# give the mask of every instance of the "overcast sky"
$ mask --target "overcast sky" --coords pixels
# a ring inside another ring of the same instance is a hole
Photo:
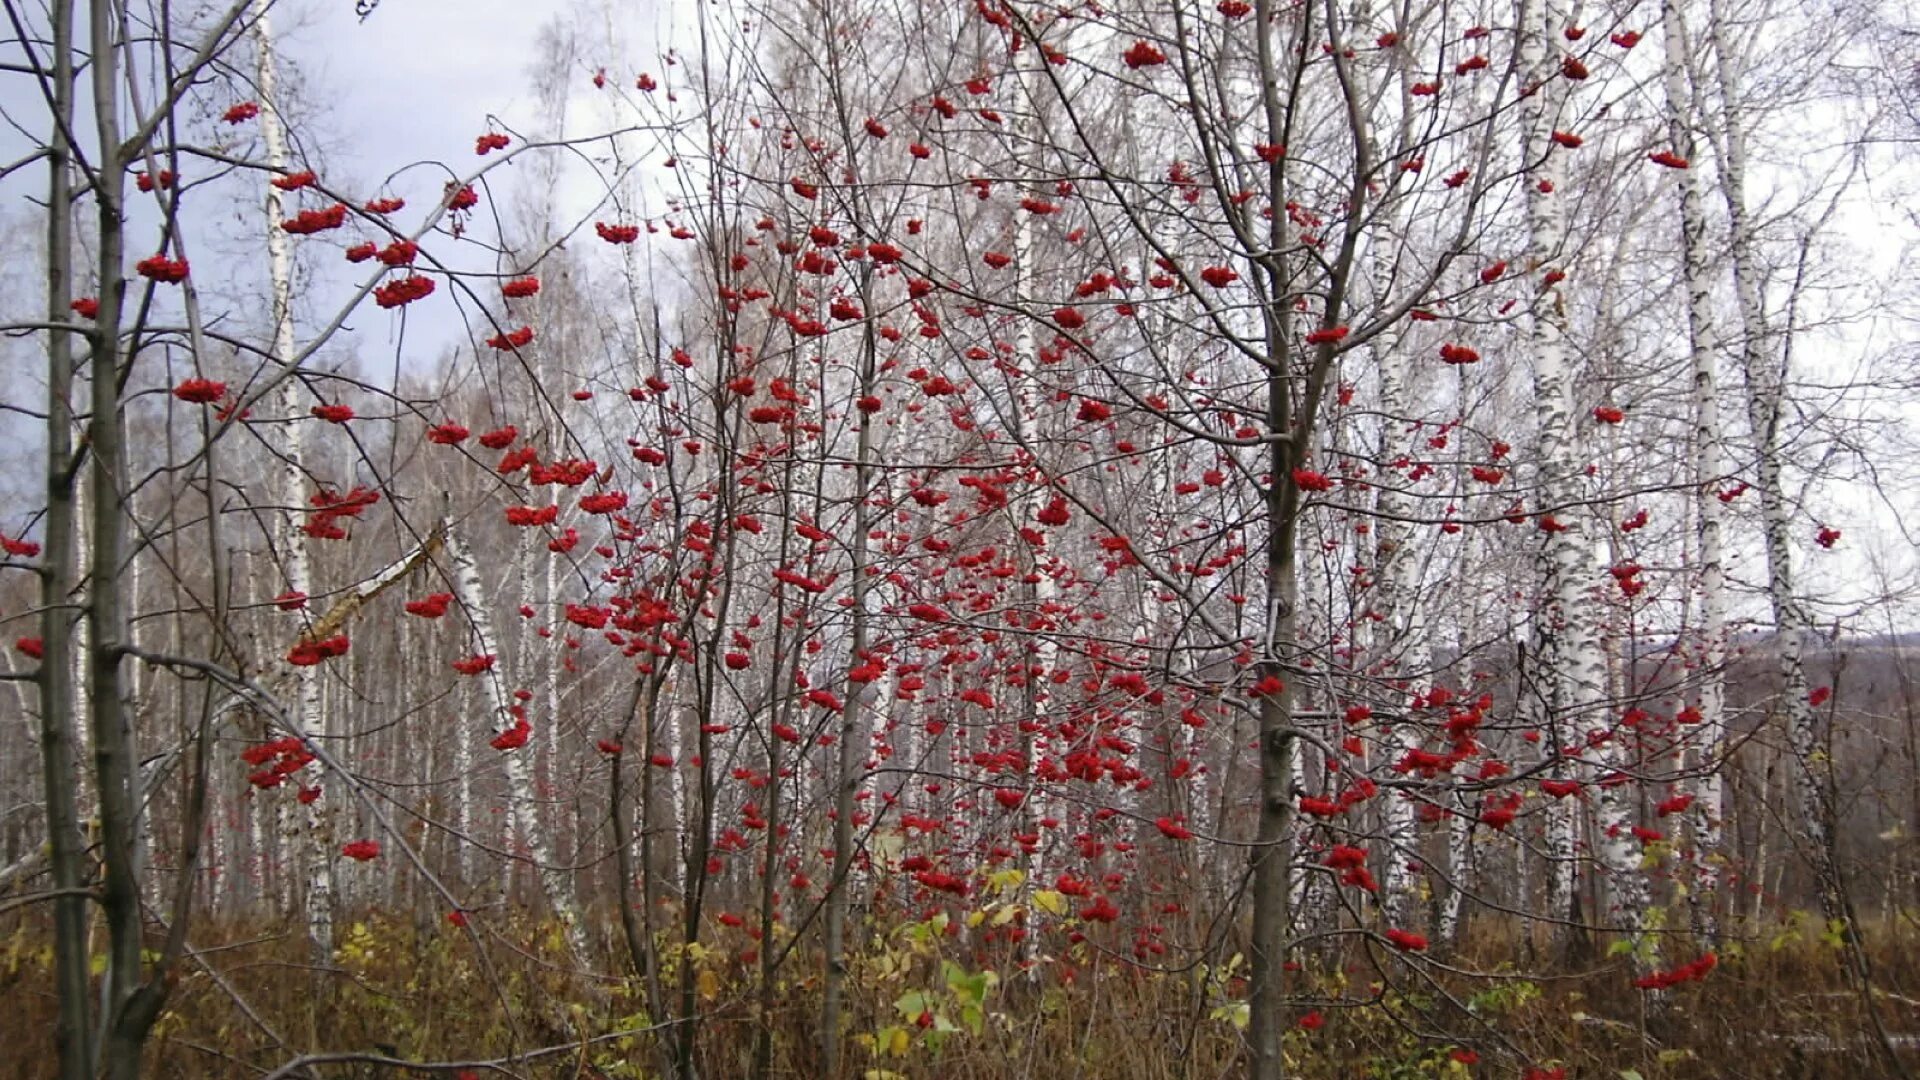
[[[308,91],[329,104],[322,121],[334,137],[352,143],[329,148],[340,164],[362,174],[380,174],[398,163],[435,158],[465,164],[472,160],[473,141],[489,113],[524,122],[531,110],[528,70],[534,59],[532,47],[543,25],[576,5],[542,0],[385,0],[364,23],[355,15],[352,0],[297,0],[276,7],[285,50],[305,75]],[[616,0],[640,17],[655,5]]]

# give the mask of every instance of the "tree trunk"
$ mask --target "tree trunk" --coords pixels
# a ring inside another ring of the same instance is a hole
[[[838,1075],[841,1066],[844,986],[847,970],[845,951],[853,874],[856,798],[872,748],[865,716],[872,680],[861,683],[848,681],[839,725],[833,825],[833,860],[825,913],[825,979],[820,1037],[823,1068],[828,1076]],[[859,417],[854,470],[854,527],[849,548],[851,556],[850,665],[868,664],[870,605],[874,602],[869,574],[874,476],[874,421],[872,415],[856,409]],[[861,337],[859,395],[874,393],[877,370],[877,350],[872,323],[868,321]],[[862,308],[871,310],[873,300],[871,288],[862,288]]]
[[[1373,608],[1380,618],[1374,632],[1380,647],[1375,654],[1388,686],[1395,688],[1390,713],[1376,721],[1382,728],[1382,752],[1388,762],[1397,761],[1414,747],[1406,707],[1420,688],[1413,680],[1426,678],[1431,665],[1426,628],[1420,614],[1419,591],[1421,568],[1413,542],[1412,501],[1396,483],[1388,481],[1375,485],[1375,578]],[[1389,792],[1382,813],[1383,906],[1389,925],[1406,927],[1413,910],[1416,879],[1409,867],[1418,858],[1417,827],[1413,800]],[[1388,336],[1372,354],[1378,374],[1382,423],[1378,448],[1380,461],[1395,461],[1405,441],[1403,426],[1412,409],[1406,358],[1396,337]]]
[[[99,309],[90,357],[91,414],[88,425],[91,494],[86,683],[105,879],[101,904],[109,941],[102,993],[105,1032],[100,1065],[109,1080],[137,1077],[147,1024],[131,1010],[142,973],[143,922],[134,856],[138,835],[139,806],[133,786],[136,747],[124,705],[121,664],[126,614],[118,577],[124,563],[126,514],[121,487],[124,423],[119,396],[122,357],[119,338],[126,288],[122,270],[126,252],[124,226],[126,160],[121,146],[118,23],[109,4],[89,8],[94,123],[99,142],[92,193],[97,210]]]
[[[1543,287],[1534,300],[1530,322],[1539,445],[1540,483],[1546,506],[1539,520],[1547,536],[1541,554],[1546,590],[1535,630],[1539,675],[1555,762],[1593,724],[1605,722],[1597,712],[1603,695],[1602,667],[1593,602],[1587,594],[1596,576],[1592,543],[1575,517],[1581,496],[1581,461],[1577,439],[1576,373],[1567,356],[1564,299],[1558,287]],[[1527,185],[1528,273],[1545,276],[1565,253],[1567,227],[1562,204],[1565,167],[1551,140],[1561,100],[1551,37],[1565,24],[1549,2],[1543,8],[1528,0],[1521,5],[1520,39],[1526,84],[1540,88],[1522,100],[1524,132],[1523,162],[1535,167]],[[1549,823],[1548,856],[1554,863],[1549,894],[1549,917],[1570,920],[1575,890],[1572,802],[1558,801]]]
[[[1742,338],[1741,364],[1749,421],[1755,444],[1757,489],[1760,498],[1768,597],[1775,623],[1776,645],[1799,828],[1814,865],[1823,913],[1828,920],[1846,920],[1834,858],[1831,818],[1833,798],[1817,731],[1818,717],[1810,698],[1803,656],[1812,627],[1796,589],[1791,540],[1792,512],[1785,489],[1781,426],[1786,401],[1787,351],[1772,344],[1745,190],[1746,127],[1737,57],[1727,36],[1724,14],[1716,2],[1711,9],[1722,140],[1721,192],[1728,212],[1729,245]]]
[[[61,1080],[86,1080],[93,1075],[94,1051],[89,991],[88,900],[74,890],[82,888],[84,843],[80,825],[76,681],[70,677],[76,658],[73,600],[79,582],[75,556],[77,460],[73,446],[74,330],[51,331],[47,346],[48,390],[45,480],[46,502],[40,599],[43,652],[37,678],[44,798],[53,886],[62,893],[54,901],[54,972],[58,1002],[55,1036]],[[47,217],[47,297],[49,322],[64,323],[76,317],[68,309],[73,290],[72,153],[68,133],[73,130],[75,81],[72,34],[73,0],[51,0],[53,134],[49,146],[49,187]]]
[[[555,862],[533,786],[528,746],[502,752],[509,786],[509,808],[514,826],[524,841],[553,916],[560,922],[575,965],[586,967],[593,959],[569,869]],[[474,644],[480,655],[496,656],[495,666],[481,673],[496,734],[514,731],[517,716],[497,659],[497,640],[478,566],[466,543],[449,523],[445,540],[453,567],[459,600],[470,622]]]
[[[1699,722],[1687,765],[1696,772],[1692,785],[1697,805],[1692,850],[1694,881],[1690,897],[1695,931],[1709,938],[1717,936],[1716,911],[1722,841],[1723,794],[1721,764],[1725,724],[1725,579],[1722,538],[1723,505],[1717,494],[1726,460],[1718,404],[1719,343],[1713,317],[1714,264],[1707,244],[1704,181],[1694,162],[1697,153],[1689,118],[1699,114],[1688,63],[1691,51],[1683,16],[1675,0],[1662,3],[1662,23],[1666,50],[1664,80],[1670,152],[1690,164],[1679,173],[1680,219],[1692,372],[1694,555],[1698,576],[1695,595],[1698,617],[1691,659],[1697,669]]]
[[[306,490],[299,384],[290,378],[281,385],[278,407],[286,420],[281,441],[282,481],[279,502],[287,508],[275,538],[287,590],[304,594],[312,589],[311,554],[307,536],[296,521]],[[305,908],[310,955],[316,968],[325,969],[333,960],[333,811],[324,795],[307,806],[304,826],[308,872]],[[286,217],[283,192],[268,183],[264,208],[273,329],[271,359],[284,370],[296,362],[296,350],[292,311],[293,273],[291,239],[279,225]],[[267,167],[279,174],[291,169],[284,123],[279,109],[278,68],[268,0],[253,0],[252,9],[256,80],[261,106],[259,120]],[[320,712],[319,668],[308,665],[295,667],[295,715],[303,731],[329,736],[336,734]],[[282,809],[291,829],[293,809]]]

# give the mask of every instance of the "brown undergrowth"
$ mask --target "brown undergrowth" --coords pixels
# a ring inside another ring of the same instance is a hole
[[[1884,919],[1863,933],[1875,986],[1865,996],[1842,975],[1833,936],[1804,916],[1721,943],[1712,973],[1655,995],[1635,989],[1631,958],[1622,951],[1574,970],[1520,961],[1514,928],[1481,923],[1455,956],[1410,958],[1349,937],[1338,952],[1301,955],[1293,982],[1299,997],[1287,1043],[1293,1073],[1307,1080],[1550,1076],[1624,1078],[1874,1078],[1920,1069],[1920,935],[1912,918]],[[414,1062],[465,1062],[479,1076],[655,1078],[676,1028],[649,1014],[641,980],[611,977],[589,982],[570,973],[556,928],[533,918],[474,920],[473,930],[373,915],[343,922],[333,965],[312,966],[298,928],[233,922],[204,930],[149,1049],[149,1076],[210,1079],[261,1077],[304,1052],[333,1051]],[[978,944],[985,930],[938,920],[870,930],[849,969],[850,1051],[841,1075],[862,1080],[1085,1080],[1190,1080],[1236,1076],[1245,995],[1243,959],[1149,969],[1102,954],[1098,934],[1023,954],[1010,942]],[[824,1077],[811,1037],[821,999],[817,957],[795,948],[764,1023],[758,1012],[757,964],[743,963],[738,931],[716,926],[709,946],[666,958],[665,984],[677,985],[679,963],[691,963],[700,1007],[699,1075],[709,1078],[749,1077],[759,1032],[772,1031],[772,1076]],[[42,924],[24,917],[0,927],[0,1079],[53,1075],[51,950]],[[361,1060],[313,1066],[310,1077],[457,1076],[457,1069],[427,1070]],[[1700,955],[1692,942],[1669,940],[1665,955],[1677,963]]]

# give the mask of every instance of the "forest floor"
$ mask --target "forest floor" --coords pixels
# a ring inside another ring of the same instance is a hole
[[[1920,1076],[1920,922],[1909,915],[1879,921],[1862,935],[1873,988],[1864,995],[1841,972],[1839,942],[1805,916],[1722,941],[1712,969],[1655,994],[1636,988],[1632,957],[1617,949],[1582,963],[1548,964],[1511,928],[1482,924],[1453,956],[1408,957],[1348,937],[1341,953],[1303,954],[1290,979],[1289,1075],[1314,1078],[1606,1078],[1610,1080],[1886,1078]],[[372,915],[342,923],[332,967],[311,965],[300,926],[222,925],[199,934],[197,963],[184,974],[150,1045],[148,1075],[172,1078],[261,1078],[312,1048],[367,1056],[286,1074],[317,1077],[657,1077],[683,1027],[650,1018],[644,978],[577,979],[555,926],[534,920],[474,919],[470,927],[487,946],[483,963],[466,929]],[[848,1054],[835,1080],[1090,1080],[1206,1080],[1243,1075],[1244,963],[1236,958],[1216,969],[1155,955],[1147,968],[1104,950],[1097,932],[1078,943],[1054,942],[1025,970],[1018,945],[936,919],[872,934],[848,968]],[[827,1078],[813,1041],[822,995],[819,956],[794,948],[763,995],[754,944],[742,929],[716,926],[709,946],[692,952],[702,1078],[753,1077],[757,1041],[771,1031],[765,1076]],[[53,1076],[51,948],[40,923],[16,918],[0,930],[0,1079]],[[1700,973],[1698,947],[1672,940],[1662,970]],[[675,1001],[680,973],[669,956],[658,981]],[[617,926],[606,926],[597,944],[625,959]],[[450,1064],[441,1069],[402,1068],[377,1058]]]

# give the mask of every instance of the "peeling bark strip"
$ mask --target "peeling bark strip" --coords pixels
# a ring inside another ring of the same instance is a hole
[[[424,537],[414,549],[365,580],[346,590],[327,612],[298,637],[295,644],[308,644],[334,637],[344,630],[351,618],[375,598],[397,584],[445,547],[451,552],[453,544],[453,534],[451,526],[443,522]]]

